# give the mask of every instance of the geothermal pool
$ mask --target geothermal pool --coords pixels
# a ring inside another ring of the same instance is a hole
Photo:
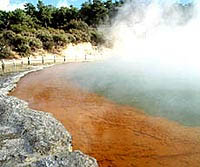
[[[200,73],[197,74],[186,66],[176,68],[171,71],[170,67],[164,67],[159,64],[155,64],[155,59],[152,64],[151,62],[136,62],[124,59],[120,59],[114,60],[112,59],[102,63],[89,63],[81,66],[69,76],[67,76],[70,80],[75,82],[89,91],[97,94],[102,95],[115,102],[123,105],[127,105],[138,108],[151,115],[165,117],[171,120],[174,120],[184,125],[191,126],[200,126]]]
[[[160,65],[144,66],[138,62],[123,62],[123,60],[109,60],[105,62],[70,64],[59,65],[45,69],[41,71],[32,73],[22,78],[17,87],[11,94],[27,101],[31,108],[51,113],[60,121],[73,136],[73,141],[74,149],[78,149],[96,158],[101,167],[109,167],[156,166],[179,167],[190,166],[197,167],[200,163],[200,116],[199,112],[200,86],[198,76],[191,73],[183,73],[180,68],[172,74],[166,70],[162,71]]]

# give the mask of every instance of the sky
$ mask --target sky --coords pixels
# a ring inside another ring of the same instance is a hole
[[[37,4],[38,0],[0,0],[0,10],[13,10],[17,8],[23,8],[23,7],[25,3],[29,3],[29,2],[35,5]],[[72,5],[76,7],[80,7],[81,4],[87,0],[43,0],[43,3],[47,5],[52,5],[57,7],[66,6],[64,7]]]
[[[34,4],[35,5],[36,5],[38,0],[0,0],[0,10],[4,10],[8,11],[11,10],[15,10],[17,8],[23,8],[24,4],[29,2]],[[80,7],[80,5],[84,2],[88,0],[43,0],[44,4],[48,5],[52,5],[58,7],[64,6],[64,7],[72,5],[76,7]],[[193,0],[178,0],[176,1],[181,1],[183,3],[191,2]],[[170,0],[172,1],[174,1],[174,0]],[[171,1],[169,0],[167,0],[169,1]]]

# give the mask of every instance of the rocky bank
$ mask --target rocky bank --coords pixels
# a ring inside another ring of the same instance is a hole
[[[8,92],[12,90],[16,85],[20,78],[26,74],[32,71],[17,73],[7,76],[1,76],[0,79],[0,166],[3,167],[97,167],[98,165],[95,159],[86,155],[79,151],[72,151],[72,137],[66,130],[61,123],[56,120],[51,114],[33,110],[29,108],[27,103],[14,97],[7,96]],[[38,70],[38,68],[31,70],[33,71]]]

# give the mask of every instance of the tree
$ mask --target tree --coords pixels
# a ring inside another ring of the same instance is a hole
[[[81,8],[80,11],[80,15],[81,19],[87,23],[89,25],[91,25],[92,24],[90,20],[92,17],[92,12],[91,7],[92,9],[92,3],[90,2],[86,2],[84,3],[83,3]]]
[[[8,24],[8,20],[9,14],[5,11],[0,11],[0,29],[1,31],[7,28]]]
[[[29,3],[27,3],[23,6],[25,7],[25,13],[33,17],[35,17],[36,13],[36,8],[33,4]]]
[[[55,9],[56,11],[55,7],[51,6],[52,5],[45,6],[41,0],[39,0],[37,5],[38,11],[37,17],[40,22],[40,24],[46,28],[51,25],[51,21],[53,17],[52,16],[52,15],[54,11]]]
[[[13,11],[0,11],[0,57],[4,54],[7,56],[11,55],[12,53],[16,53],[20,55],[25,55],[30,53],[39,49],[50,50],[50,51],[58,48],[70,42],[74,43],[83,42],[90,42],[95,45],[104,42],[102,34],[98,32],[97,27],[102,24],[110,20],[117,12],[119,7],[123,4],[123,0],[113,2],[112,0],[89,0],[81,5],[81,10],[73,6],[57,8],[50,5],[45,5],[42,0],[38,0],[37,6],[35,6],[31,3],[26,3],[23,10],[21,9],[17,9]]]
[[[17,25],[21,25],[29,27],[33,27],[33,22],[31,16],[27,15],[24,10],[20,9],[16,9],[15,11],[9,12],[8,13],[7,24],[7,28],[11,28],[11,26],[17,24]]]
[[[76,8],[72,6],[70,8],[66,7],[62,7],[59,9],[54,10],[53,14],[52,15],[52,27],[57,28],[61,28],[72,20],[77,20],[79,17],[79,10]]]
[[[81,15],[81,18],[89,25],[91,25],[95,27],[100,24],[107,20],[108,20],[108,13],[109,13],[107,8],[105,7],[104,3],[100,0],[94,0],[93,3],[91,3],[87,2],[83,4],[80,11]]]

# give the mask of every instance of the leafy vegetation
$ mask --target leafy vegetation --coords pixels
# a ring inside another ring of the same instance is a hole
[[[36,6],[30,3],[25,4],[24,9],[17,9],[13,11],[0,11],[0,58],[8,58],[14,55],[26,56],[36,51],[41,49],[49,51],[54,51],[64,46],[69,43],[90,42],[94,45],[100,44],[104,42],[103,34],[98,31],[97,28],[100,24],[112,24],[112,18],[116,16],[120,7],[123,5],[125,0],[117,0],[114,2],[111,0],[90,0],[82,4],[80,9],[76,8],[72,6],[68,7],[63,7],[57,8],[51,5],[46,5],[40,0],[38,2]],[[175,2],[175,5],[163,12],[163,16],[167,22],[171,23],[173,16],[173,12],[178,10],[182,11],[181,15],[183,19],[181,20],[179,24],[182,24],[187,21],[192,17],[192,11],[193,7],[192,3],[187,5],[181,5]],[[185,13],[188,15],[184,15]]]
[[[13,11],[0,11],[0,58],[7,58],[11,57],[15,54],[19,55],[24,56],[28,55],[40,49],[51,51],[55,51],[54,50],[64,46],[69,43],[90,42],[94,45],[104,42],[103,35],[99,32],[97,30],[98,25],[104,23],[110,23],[111,18],[115,16],[117,12],[119,7],[122,6],[123,2],[122,0],[114,2],[110,0],[105,1],[97,0],[90,1],[83,3],[80,9],[73,7],[74,6],[57,8],[53,6],[49,5],[45,5],[41,0],[39,0],[37,6],[30,3],[25,4],[24,9],[17,9]]]

